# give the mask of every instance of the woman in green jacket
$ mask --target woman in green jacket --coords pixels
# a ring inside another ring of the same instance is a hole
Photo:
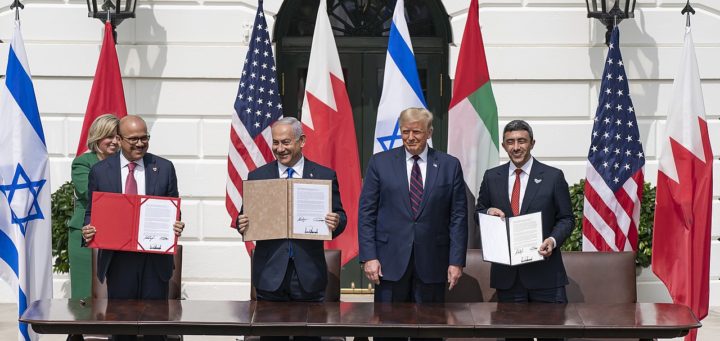
[[[82,240],[82,234],[81,230],[84,224],[85,211],[87,203],[88,175],[91,168],[94,164],[115,153],[119,147],[119,134],[118,130],[119,120],[114,114],[104,114],[95,119],[89,129],[87,141],[88,152],[78,156],[73,160],[71,177],[75,187],[75,203],[74,212],[69,224],[68,242],[70,267],[71,289],[71,299],[83,299],[91,296],[91,250],[81,246]]]

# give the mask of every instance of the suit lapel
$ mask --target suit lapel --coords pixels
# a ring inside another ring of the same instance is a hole
[[[157,195],[155,190],[158,170],[155,160],[151,154],[147,154],[143,157],[143,161],[145,169],[145,191],[146,195]]]
[[[428,154],[426,162],[426,177],[423,188],[423,199],[419,209],[418,216],[421,214],[429,199],[431,193],[434,188],[438,173],[441,166],[437,160],[437,156],[433,148],[428,148]]]
[[[405,147],[397,147],[395,155],[395,161],[393,167],[397,178],[401,184],[402,191],[405,195],[402,195],[402,200],[405,207],[410,216],[412,216],[412,212],[410,203],[409,192],[409,180],[407,174],[407,162],[405,158]]]
[[[120,166],[120,153],[122,152],[118,152],[111,156],[106,165],[108,169],[107,174],[114,174],[111,178],[112,184],[113,189],[115,193],[123,193],[122,182],[122,174]]]
[[[509,162],[502,166],[498,168],[496,175],[501,181],[499,181],[500,191],[499,190],[501,201],[502,207],[497,207],[507,214],[512,212],[509,194],[509,189],[508,185],[509,179]]]
[[[305,179],[315,179],[315,163],[312,162],[305,158],[305,162],[303,167],[303,171],[302,178]]]
[[[278,162],[277,160],[271,162],[272,166],[269,167],[267,171],[267,175],[262,178],[269,179],[280,178],[280,173],[279,169]]]
[[[526,214],[530,204],[533,200],[539,189],[542,185],[544,169],[543,165],[536,160],[533,160],[532,168],[528,178],[527,187],[524,194],[521,207],[520,214]]]

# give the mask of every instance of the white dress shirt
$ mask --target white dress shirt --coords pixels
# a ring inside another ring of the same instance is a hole
[[[532,166],[534,158],[530,156],[530,158],[520,169],[523,171],[519,174],[521,184],[520,188],[519,205],[520,209],[522,206],[523,200]],[[515,181],[516,176],[515,171],[518,167],[511,161],[509,164],[508,189],[508,198],[512,199],[512,193]]]
[[[142,158],[133,162],[136,164],[133,174],[137,184],[137,195],[146,195],[145,180],[145,169],[143,160]],[[122,187],[121,188],[124,194],[126,184],[126,180],[129,172],[129,168],[127,167],[130,161],[126,159],[121,150],[117,152],[120,153],[121,179],[122,183],[121,182]]]
[[[278,166],[280,177],[281,178],[286,178],[288,177],[287,170],[289,168],[293,168],[294,172],[294,173],[292,178],[296,179],[303,178],[304,162],[304,156],[301,155],[301,157],[296,163],[296,164],[291,167],[288,167],[279,162],[278,161]]]
[[[533,157],[529,157],[531,158],[521,167],[522,171],[519,176],[521,184],[519,200],[519,207],[522,208],[522,204],[527,186],[534,159]],[[510,162],[509,165],[508,188],[508,197],[512,200],[512,192],[516,176],[515,171],[518,167],[514,163]],[[549,238],[553,240],[553,250],[557,244],[554,237],[550,236]]]
[[[425,186],[425,181],[426,177],[428,148],[426,144],[425,149],[419,154],[418,165],[420,169],[422,179],[423,189]],[[413,154],[409,153],[405,148],[406,161],[407,175],[409,190],[410,188],[411,176],[412,170],[414,163]]]

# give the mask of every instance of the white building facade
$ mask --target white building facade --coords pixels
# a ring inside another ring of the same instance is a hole
[[[159,0],[138,2],[137,18],[124,21],[119,27],[117,48],[129,113],[142,115],[149,122],[151,152],[171,159],[176,165],[186,227],[181,242],[184,246],[183,295],[189,299],[243,300],[249,298],[250,261],[239,235],[229,227],[230,220],[224,208],[230,118],[257,5],[256,0]],[[604,43],[605,27],[587,16],[583,0],[480,0],[480,19],[501,126],[511,119],[525,119],[533,126],[537,143],[533,153],[538,159],[562,169],[571,184],[583,178],[606,49]],[[75,152],[102,41],[103,26],[99,20],[87,18],[87,5],[79,0],[39,1],[27,0],[21,14],[22,28],[51,160],[51,190],[70,180],[70,165]],[[620,23],[622,51],[646,155],[645,179],[654,183],[657,175],[659,136],[663,129],[680,55],[686,18],[679,13],[686,0],[638,0],[634,18]],[[711,140],[716,158],[720,153],[720,1],[698,0],[692,2],[697,12],[692,21]],[[720,305],[720,182],[716,176],[714,186],[710,306]],[[449,74],[452,80],[470,0],[443,0],[452,28]],[[0,72],[4,73],[15,13],[9,9],[12,0],[0,0]],[[638,285],[640,301],[669,301],[665,287],[641,275]],[[283,0],[266,0],[264,6],[271,32]],[[55,275],[55,297],[69,297],[68,276]],[[8,287],[0,283],[0,302],[15,302]],[[715,161],[716,175],[720,169],[720,162]]]

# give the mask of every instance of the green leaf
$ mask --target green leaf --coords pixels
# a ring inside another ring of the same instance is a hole
[[[66,182],[55,191],[51,196],[52,242],[53,247],[52,254],[55,258],[53,267],[53,271],[57,273],[67,273],[69,269],[68,240],[68,224],[72,216],[74,209],[74,193],[75,189],[72,182]]]
[[[650,265],[652,253],[652,237],[654,218],[656,190],[649,182],[645,182],[643,188],[643,197],[640,212],[640,225],[638,231],[638,251],[636,254],[636,265],[646,267]],[[584,196],[584,190],[585,180],[583,179],[569,187],[572,208],[575,219],[575,227],[570,236],[560,248],[564,251],[582,251],[582,227]]]

